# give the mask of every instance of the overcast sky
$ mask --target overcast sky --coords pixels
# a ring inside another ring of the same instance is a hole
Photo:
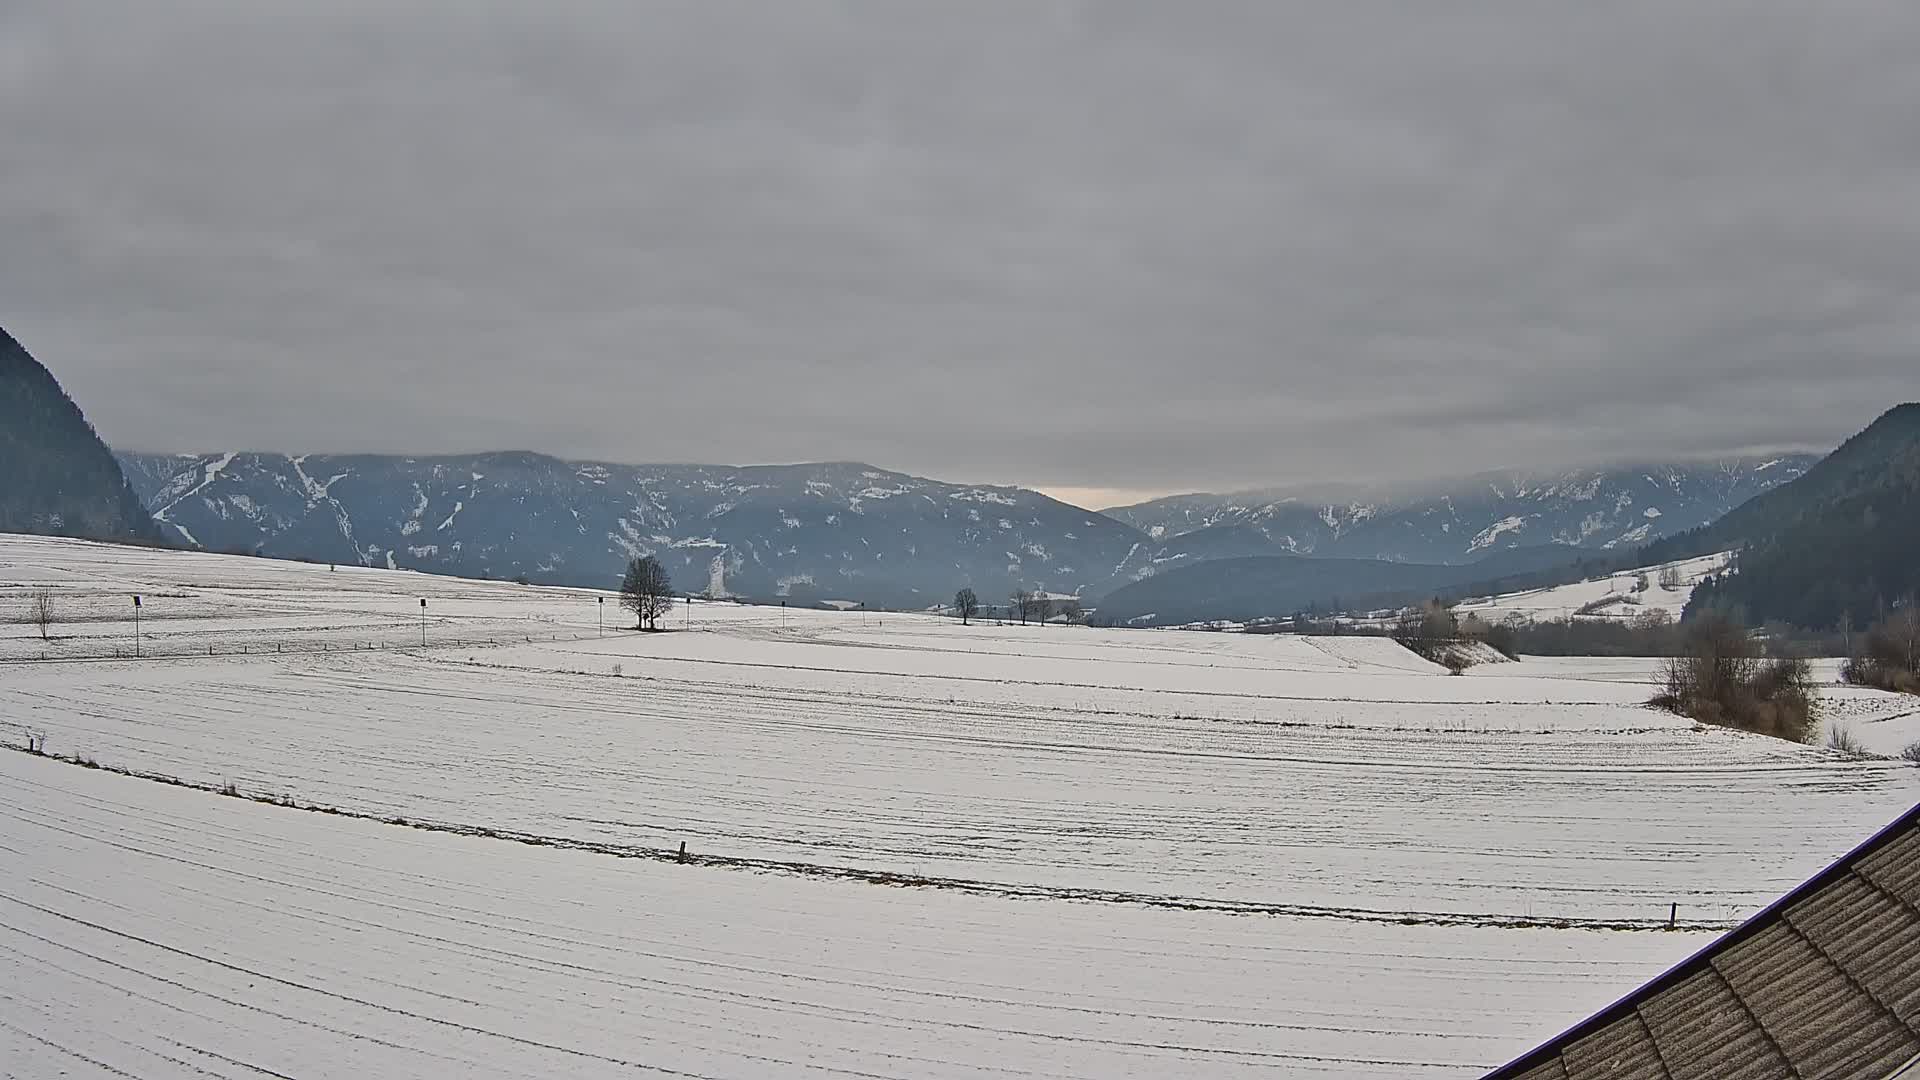
[[[0,0],[0,321],[60,377],[109,440],[127,448],[434,451],[522,448],[632,462],[854,459],[944,478],[1026,484],[1098,502],[1139,493],[1463,473],[1473,469],[1830,446],[1920,385],[1920,5],[1833,3],[1341,3],[635,2]]]

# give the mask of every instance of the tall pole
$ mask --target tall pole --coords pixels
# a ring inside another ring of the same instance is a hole
[[[685,625],[689,630],[691,625],[691,612],[693,600],[692,594],[688,593],[685,597]]]
[[[783,599],[781,603],[782,613],[782,622],[783,630],[787,625],[787,602]]]
[[[140,595],[136,594],[132,596],[135,613],[136,630],[135,639],[135,646],[136,658],[141,657],[141,633],[140,624],[142,603]]]
[[[421,618],[421,644],[423,648],[426,646],[427,622],[427,598],[420,598]]]
[[[599,623],[599,636],[604,638],[604,596],[596,598],[599,600],[597,606]]]

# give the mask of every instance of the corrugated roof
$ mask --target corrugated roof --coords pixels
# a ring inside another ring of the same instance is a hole
[[[1486,1075],[1486,1080],[1888,1080],[1920,1077],[1920,858],[1920,805],[1734,931],[1620,1001],[1519,1059]]]

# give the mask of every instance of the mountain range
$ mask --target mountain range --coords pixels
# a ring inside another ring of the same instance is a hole
[[[121,464],[162,529],[184,544],[218,550],[560,584],[606,585],[632,554],[653,554],[665,561],[678,589],[759,599],[854,600],[878,606],[925,607],[945,602],[963,584],[991,601],[1016,588],[1037,588],[1094,599],[1144,578],[1201,562],[1283,554],[1460,565],[1523,546],[1563,561],[1715,518],[1749,495],[1804,471],[1804,456],[1700,466],[1662,465],[1538,476],[1514,474],[1473,478],[1421,496],[1308,502],[1300,498],[1188,496],[1097,514],[1022,488],[946,483],[850,462],[773,466],[639,465],[568,461],[527,452],[430,457],[224,453],[195,455],[121,454]]]
[[[957,587],[970,584],[990,600],[1022,585],[1070,591],[1110,577],[1142,538],[1128,525],[1020,488],[943,483],[853,463],[770,466],[636,465],[566,461],[534,453],[510,452],[447,457],[340,456],[239,453],[188,456],[124,454],[121,461],[161,527],[187,545],[273,556],[412,568],[457,575],[611,587],[628,557],[650,553],[666,564],[677,589],[714,595],[804,601],[844,599],[885,606],[924,607],[950,600]]]
[[[1687,464],[1668,463],[1550,471],[1493,471],[1411,492],[1387,490],[1320,490],[1180,495],[1104,511],[1107,515],[1142,530],[1159,545],[1148,557],[1158,566],[1216,558],[1280,554],[1446,564],[1468,563],[1496,550],[1552,544],[1606,550],[1625,549],[1712,522],[1750,498],[1800,476],[1820,458],[1816,455],[1791,454]]]
[[[258,453],[112,454],[46,368],[0,330],[0,530],[53,533],[557,584],[612,586],[628,557],[650,553],[665,562],[679,590],[721,596],[920,608],[943,604],[964,584],[991,603],[1020,587],[1127,601],[1163,596],[1181,585],[1152,580],[1213,564],[1212,579],[1184,578],[1192,592],[1243,608],[1254,580],[1285,581],[1292,596],[1318,574],[1322,593],[1404,580],[1447,583],[1529,572],[1700,528],[1754,497],[1800,477],[1815,460],[1810,455],[1583,470],[1487,473],[1411,493],[1371,490],[1182,495],[1098,513],[1018,487],[948,483],[854,463],[753,466],[612,464],[513,452],[427,457]],[[1873,502],[1848,511],[1904,513],[1894,503]],[[1366,562],[1444,568],[1390,570]],[[1305,561],[1253,567],[1262,558]],[[1336,561],[1361,562],[1343,576]]]
[[[1389,557],[1434,537],[1424,522],[1476,521],[1508,513],[1469,542],[1476,549],[1498,534],[1582,545],[1595,562],[1556,569],[1539,560],[1567,554],[1567,547],[1518,547],[1496,552],[1469,566],[1285,554],[1195,561],[1110,592],[1099,605],[1103,621],[1135,625],[1274,618],[1315,606],[1334,608],[1392,606],[1433,593],[1491,592],[1732,550],[1731,568],[1693,589],[1688,614],[1707,608],[1737,609],[1746,623],[1776,620],[1803,627],[1864,626],[1890,610],[1916,603],[1920,578],[1920,403],[1897,405],[1825,458],[1790,457],[1760,461],[1489,480],[1388,508],[1358,502],[1347,516],[1292,498],[1268,500],[1185,496],[1115,513],[1164,534],[1185,527],[1172,542],[1229,531],[1324,552],[1352,543]],[[1699,523],[1662,539],[1656,532],[1686,514]],[[1305,516],[1319,531],[1296,532]],[[1467,506],[1474,512],[1464,519],[1447,517]],[[1403,546],[1382,552],[1382,536]],[[1645,521],[1628,528],[1635,508]],[[1707,497],[1675,501],[1682,492]]]

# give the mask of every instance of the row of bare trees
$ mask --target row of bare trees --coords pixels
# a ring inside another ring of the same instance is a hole
[[[1082,622],[1085,616],[1084,610],[1076,598],[1055,596],[1018,588],[1010,595],[1006,613],[1009,620],[1017,618],[1023,626],[1030,622],[1045,623],[1058,619],[1071,623]],[[973,588],[965,587],[956,593],[953,603],[954,611],[966,624],[981,614],[982,606]]]
[[[1865,633],[1856,636],[1852,632],[1849,619],[1842,619],[1848,657],[1842,669],[1842,678],[1852,683],[1911,693],[1920,693],[1920,604],[1916,596],[1909,594],[1892,610],[1884,613]]]
[[[1021,589],[1010,594],[1009,617],[1017,616],[1023,625],[1029,622],[1045,623],[1058,619],[1071,623],[1079,622],[1084,619],[1084,610],[1077,598],[1058,596]]]

